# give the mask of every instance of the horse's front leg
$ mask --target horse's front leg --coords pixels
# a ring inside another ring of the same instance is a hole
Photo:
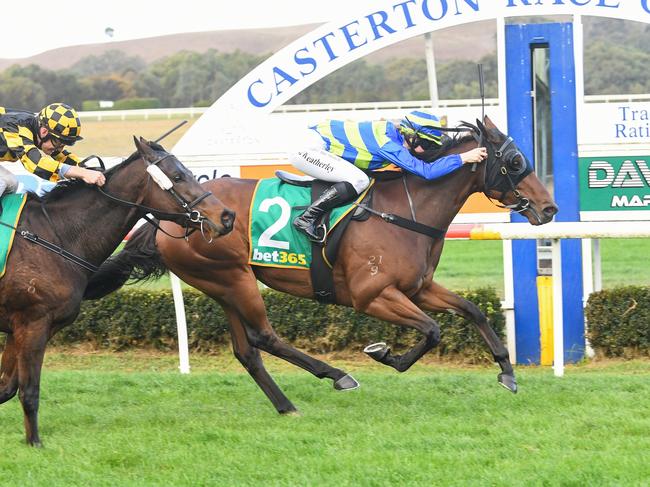
[[[16,362],[17,362],[15,341],[12,333],[8,333],[0,365],[0,405],[14,397],[18,389],[18,376],[16,372]]]
[[[16,342],[17,364],[19,396],[23,409],[26,434],[26,441],[29,445],[38,447],[42,446],[38,430],[38,417],[40,390],[40,382],[43,359],[46,345],[49,338],[49,321],[42,319],[37,322],[25,323],[20,326],[14,327],[14,338]]]
[[[440,340],[440,331],[437,323],[416,306],[406,295],[392,285],[383,289],[378,296],[373,299],[365,307],[357,309],[381,320],[404,326],[415,328],[423,334],[425,337],[403,355],[392,355],[389,347],[384,342],[371,345],[365,348],[364,352],[374,359],[392,367],[401,372],[405,371],[427,352],[436,346]]]
[[[487,344],[495,360],[499,365],[502,371],[498,377],[498,382],[515,394],[517,390],[517,385],[513,369],[507,349],[489,324],[487,318],[479,308],[473,303],[453,293],[435,282],[432,281],[413,297],[413,301],[424,310],[435,312],[453,311],[474,323],[477,327],[479,332]]]

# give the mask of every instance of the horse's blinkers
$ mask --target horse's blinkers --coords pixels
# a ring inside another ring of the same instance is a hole
[[[488,157],[486,162],[485,185],[486,191],[491,190],[496,190],[504,195],[511,190],[517,199],[517,203],[510,205],[505,205],[505,207],[517,212],[521,212],[530,208],[530,202],[527,198],[522,197],[516,186],[529,174],[534,171],[532,165],[515,144],[512,138],[507,136],[502,144],[498,149],[484,137],[485,127],[480,123],[480,137],[484,144],[488,152]]]

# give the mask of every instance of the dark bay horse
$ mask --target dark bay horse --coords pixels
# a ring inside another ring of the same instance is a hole
[[[140,229],[120,253],[108,260],[90,282],[86,294],[88,298],[98,298],[120,287],[137,270],[139,276],[161,274],[168,268],[186,282],[219,302],[228,317],[235,355],[281,414],[296,410],[265,370],[259,351],[263,350],[303,368],[319,378],[331,378],[338,390],[359,386],[349,375],[307,355],[285,343],[277,336],[267,318],[263,300],[258,289],[258,280],[274,289],[304,298],[314,298],[309,270],[276,268],[248,265],[249,243],[248,220],[249,206],[257,181],[224,177],[204,184],[239,214],[233,233],[210,246],[198,237],[191,237],[189,247],[147,227]],[[514,372],[507,351],[477,306],[442,287],[432,279],[442,251],[445,238],[434,238],[386,223],[374,216],[364,222],[352,221],[343,237],[333,271],[337,302],[384,321],[417,329],[424,336],[415,346],[402,355],[394,355],[383,345],[365,350],[372,358],[403,372],[439,342],[439,326],[424,311],[440,312],[452,311],[475,323],[501,369],[497,380],[509,390],[516,392]],[[418,223],[446,230],[471,193],[482,192],[526,216],[532,225],[548,223],[559,209],[511,138],[501,133],[486,116],[483,124],[478,120],[473,135],[455,136],[444,144],[444,153],[462,153],[481,144],[487,147],[489,156],[487,161],[474,167],[467,165],[438,180],[430,181],[405,173],[402,179],[376,182],[372,205],[375,210],[393,213],[411,220],[410,196]],[[169,231],[178,231],[174,224],[162,224]]]
[[[38,417],[41,368],[47,342],[58,330],[74,321],[78,314],[84,290],[94,269],[114,251],[137,221],[147,213],[184,227],[198,228],[208,239],[228,233],[233,228],[234,214],[196,181],[191,172],[174,157],[155,144],[135,139],[137,152],[120,164],[106,172],[106,184],[101,190],[78,181],[61,183],[42,198],[33,194],[29,195],[17,228],[15,240],[7,264],[7,272],[0,282],[0,331],[8,334],[0,366],[0,404],[18,394],[23,408],[27,443],[36,446],[41,444],[38,431]],[[55,253],[20,236],[22,232],[28,232],[59,247]]]

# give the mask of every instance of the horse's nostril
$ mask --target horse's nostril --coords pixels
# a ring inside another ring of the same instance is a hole
[[[550,216],[548,217],[553,216],[558,212],[558,208],[555,206],[546,206],[543,211],[545,215]]]

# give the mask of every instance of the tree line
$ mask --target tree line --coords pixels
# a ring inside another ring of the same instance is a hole
[[[12,66],[0,73],[0,106],[36,110],[52,100],[63,100],[75,107],[90,109],[89,101],[106,100],[121,102],[123,108],[209,106],[240,79],[271,54],[261,56],[239,51],[224,53],[213,49],[203,53],[182,51],[148,64],[140,57],[130,56],[118,50],[108,51],[101,55],[85,57],[69,69],[49,70],[36,65]],[[647,75],[650,57],[647,47],[650,43],[650,25],[606,19],[585,23],[584,81],[586,94],[650,94],[650,79]],[[425,100],[429,98],[427,68],[423,58],[394,58],[377,65],[362,59],[352,63],[325,77],[294,97],[289,103],[301,104],[326,103]],[[478,98],[479,90],[475,62],[458,60],[437,64],[438,91],[441,99]],[[489,55],[478,61],[483,65],[487,97],[497,97],[497,55]]]

